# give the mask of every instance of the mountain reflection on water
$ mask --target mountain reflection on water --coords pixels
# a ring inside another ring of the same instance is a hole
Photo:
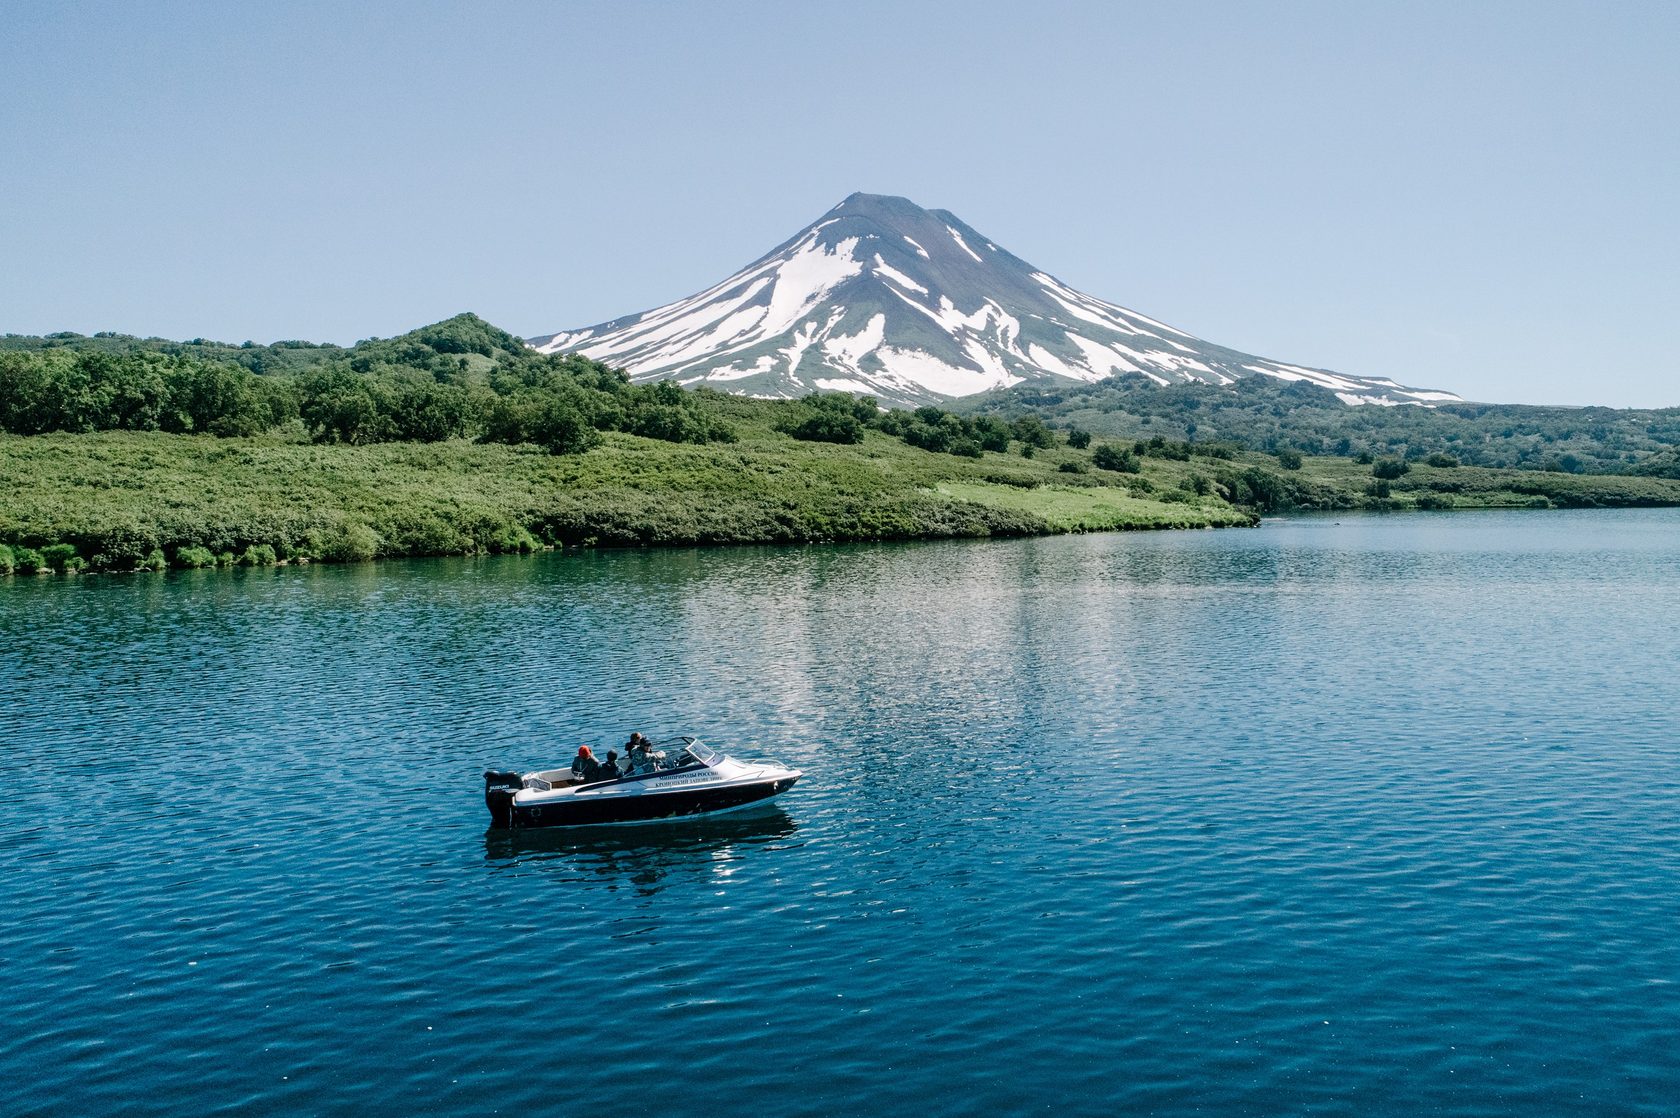
[[[1680,713],[1670,686],[1680,655],[1680,510],[1293,518],[1257,529],[878,546],[614,552],[0,582],[1,973],[7,993],[6,1112],[23,1114],[716,1113],[1056,1113],[1669,1114],[1679,1093]],[[807,772],[795,789],[755,812],[640,827],[510,833],[488,830],[481,772],[561,764],[580,744],[617,745],[636,729],[659,739],[690,732],[738,756],[774,758]]]

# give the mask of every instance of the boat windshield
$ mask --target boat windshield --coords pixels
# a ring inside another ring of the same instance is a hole
[[[709,767],[714,765],[723,759],[723,754],[705,745],[697,740],[691,740],[686,743],[686,752],[697,761]]]

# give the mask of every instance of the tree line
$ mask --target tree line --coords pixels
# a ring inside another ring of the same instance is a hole
[[[138,341],[125,347],[66,344],[0,348],[0,429],[15,434],[120,430],[247,436],[288,428],[315,442],[351,444],[467,438],[490,442],[535,443],[557,453],[582,451],[597,443],[603,431],[622,431],[675,442],[731,441],[733,434],[700,394],[688,393],[673,384],[633,386],[622,372],[580,356],[544,356],[472,315],[464,315],[396,339],[367,341],[351,348],[311,347],[307,358],[278,373],[256,372],[248,363],[202,356],[202,346],[182,345],[176,352]]]
[[[1161,385],[1132,373],[1085,385],[1050,386],[1026,384],[961,403],[963,412],[1009,416],[1035,414],[1056,425],[1073,423],[1110,438],[1135,438],[1162,431],[1188,442],[1220,441],[1267,453],[1424,460],[1433,455],[1449,456],[1467,465],[1574,473],[1663,473],[1673,469],[1673,448],[1680,445],[1680,408],[1625,409],[1442,402],[1433,406],[1351,406],[1330,390],[1304,381],[1285,383],[1259,375],[1221,386],[1193,383]]]
[[[934,452],[979,459],[987,451],[1006,453],[1014,442],[1023,456],[1031,458],[1037,449],[1048,449],[1064,441],[1078,449],[1089,445],[1089,435],[1074,428],[1061,437],[1036,416],[1024,416],[1008,421],[992,416],[963,416],[929,404],[910,410],[883,410],[873,398],[839,393],[813,393],[796,402],[778,429],[799,439],[847,444],[861,443],[865,429],[874,429],[899,438],[907,445]]]

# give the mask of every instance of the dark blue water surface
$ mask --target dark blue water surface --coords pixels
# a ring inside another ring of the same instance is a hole
[[[1243,530],[870,547],[611,553],[0,582],[0,1110],[8,1114],[977,1114],[1674,1114],[1680,1102],[1680,511],[1312,517]],[[630,732],[695,732],[727,749],[802,766],[809,777],[771,808],[684,825],[513,835],[487,830],[480,771],[562,763],[581,741],[615,745]]]

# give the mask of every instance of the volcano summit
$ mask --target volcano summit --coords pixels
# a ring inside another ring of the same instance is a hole
[[[1254,374],[1330,387],[1347,404],[1393,404],[1456,400],[1452,393],[1406,388],[1388,379],[1353,376],[1265,359],[1209,343],[1131,310],[1083,294],[1001,248],[945,210],[924,210],[905,198],[857,193],[763,257],[706,291],[663,307],[601,324],[529,340],[542,353],[576,352],[626,369],[636,382],[667,379],[763,397],[796,397],[816,390],[866,393],[892,405],[920,405],[1030,381],[1090,382],[1117,374],[1139,374],[1161,384],[1191,381],[1225,384]]]

